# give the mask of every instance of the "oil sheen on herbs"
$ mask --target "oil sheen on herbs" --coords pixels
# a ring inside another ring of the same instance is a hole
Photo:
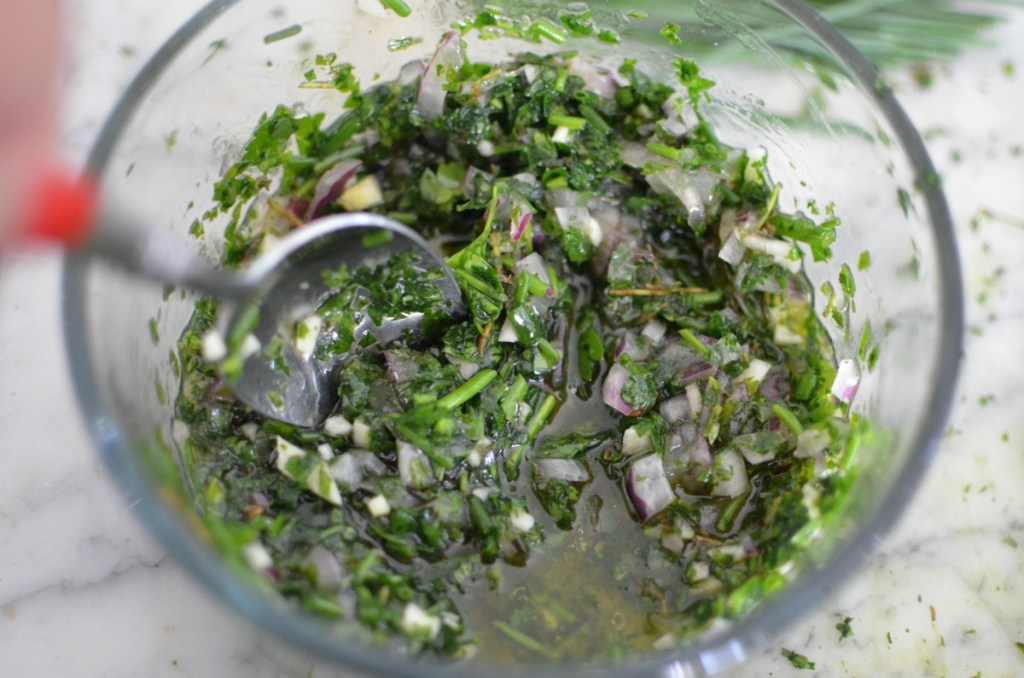
[[[424,339],[365,350],[344,367],[338,410],[316,431],[255,416],[225,388],[226,363],[202,358],[216,312],[214,301],[200,301],[180,344],[182,379],[176,413],[189,427],[183,463],[207,532],[239,574],[316,615],[351,622],[367,637],[410,652],[492,661],[607,660],[670,645],[719,619],[738,616],[784,582],[781,570],[838,504],[857,436],[843,402],[831,393],[836,372],[829,342],[813,311],[802,258],[827,259],[836,224],[780,212],[764,159],[720,143],[700,112],[712,87],[690,60],[675,62],[675,83],[655,82],[628,58],[610,73],[575,55],[521,56],[506,64],[473,63],[456,33],[450,34],[427,64],[409,64],[398,80],[362,90],[348,65],[321,55],[308,80],[320,78],[348,94],[345,112],[333,122],[282,107],[261,117],[241,160],[217,184],[213,211],[233,216],[225,235],[224,264],[237,267],[285,232],[323,214],[346,210],[379,212],[415,227],[450,258],[470,314],[429,324]],[[429,308],[439,300],[433,287],[417,279],[415,262],[397,259],[381,270],[330,271],[337,295],[282,340],[311,345],[320,357],[349,350],[359,315]]]

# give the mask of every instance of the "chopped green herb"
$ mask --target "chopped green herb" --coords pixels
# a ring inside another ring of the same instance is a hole
[[[338,377],[338,408],[320,428],[302,428],[262,417],[234,399],[222,381],[238,378],[260,319],[254,307],[243,311],[226,334],[227,355],[211,364],[202,357],[218,304],[201,298],[177,347],[177,417],[189,427],[181,456],[207,532],[232,566],[316,616],[353,618],[382,643],[401,638],[410,653],[452,657],[499,652],[514,659],[611,659],[651,650],[660,637],[693,637],[721,617],[739,617],[785,584],[784,567],[842,505],[842,492],[856,472],[855,450],[871,427],[836,407],[834,353],[813,306],[801,259],[829,260],[839,222],[831,205],[808,207],[813,218],[784,212],[782,187],[770,179],[766,158],[723,146],[701,110],[715,86],[691,60],[676,59],[671,83],[654,80],[631,58],[601,75],[612,92],[591,91],[573,51],[549,56],[523,55],[506,64],[473,63],[462,54],[434,74],[363,88],[352,66],[330,52],[313,56],[297,86],[338,90],[345,95],[339,111],[310,114],[282,105],[261,116],[239,158],[215,184],[212,207],[190,230],[204,238],[206,221],[225,219],[223,265],[244,266],[270,236],[353,206],[345,197],[323,199],[323,186],[342,169],[374,188],[370,209],[408,224],[443,250],[468,310],[463,318],[444,313],[437,274],[410,251],[376,264],[322,271],[332,294],[257,348],[273,369],[290,370],[287,352],[303,350]],[[583,10],[563,9],[554,21],[484,10],[457,26],[446,47],[466,33],[553,42],[620,39]],[[850,328],[855,284],[851,268],[842,266],[839,278],[821,289],[827,317]],[[364,327],[409,314],[424,314],[423,334],[379,344]],[[715,201],[694,200],[686,188],[693,175],[711,177]],[[685,135],[666,135],[669,114],[697,118]],[[858,349],[863,362],[878,350],[865,324]],[[384,0],[387,10],[406,16],[406,3]],[[267,399],[283,408],[289,393],[273,392]],[[668,25],[664,37],[678,41],[682,29]],[[422,100],[428,84],[442,102]],[[387,47],[402,50],[414,39],[402,38]],[[796,454],[810,440],[816,454]]]
[[[811,670],[815,669],[815,662],[809,660],[807,657],[792,650],[782,648],[781,652],[782,656],[789,660],[791,664],[794,668]]]
[[[853,630],[851,624],[853,618],[849,616],[844,616],[839,623],[837,623],[835,628],[838,630],[840,635],[839,640],[841,641],[853,635]]]
[[[263,41],[266,44],[270,44],[276,42],[298,35],[302,31],[302,27],[296,24],[271,33],[264,36]]]

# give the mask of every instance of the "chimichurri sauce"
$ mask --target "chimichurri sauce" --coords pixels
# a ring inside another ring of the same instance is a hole
[[[522,56],[503,64],[472,63],[453,32],[427,64],[411,64],[399,80],[362,89],[346,64],[318,56],[319,72],[350,96],[336,122],[281,107],[261,118],[242,157],[217,184],[213,214],[234,215],[225,235],[224,265],[240,265],[280,235],[322,214],[345,210],[381,212],[418,229],[448,255],[470,313],[464,318],[434,318],[421,340],[370,348],[344,365],[338,410],[316,431],[259,417],[231,396],[214,328],[215,302],[201,300],[179,345],[182,376],[176,411],[189,430],[182,461],[207,530],[228,561],[243,575],[321,617],[357,622],[369,637],[417,653],[493,661],[604,660],[671,645],[718,619],[738,616],[784,582],[783,567],[811,537],[838,496],[856,439],[844,405],[831,394],[835,371],[831,345],[814,314],[802,259],[827,259],[836,223],[782,212],[763,156],[720,144],[702,113],[713,84],[687,59],[675,62],[675,82],[654,82],[629,58],[611,73],[576,55]],[[411,308],[430,312],[437,290],[417,279],[414,263],[397,259],[382,270],[327,271],[337,295],[262,351],[292,348],[325,357],[350,350],[361,314],[389,315]]]

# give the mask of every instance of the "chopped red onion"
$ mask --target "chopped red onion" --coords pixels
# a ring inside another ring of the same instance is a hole
[[[546,200],[551,208],[555,209],[560,208],[576,208],[579,204],[579,193],[570,189],[550,189],[545,192]]]
[[[861,376],[860,370],[855,360],[849,359],[839,361],[835,379],[831,388],[831,394],[841,401],[847,403],[851,403],[856,394]]]
[[[690,226],[696,226],[702,224],[705,219],[705,203],[700,192],[695,184],[693,173],[687,173],[677,167],[670,167],[665,169],[646,175],[647,182],[656,193],[661,194],[673,195],[679,200],[687,211],[687,220]]]
[[[641,170],[645,165],[654,163],[663,164],[665,159],[649,150],[644,144],[636,142],[627,142],[622,145],[620,156],[623,163],[627,165]]]
[[[538,253],[534,252],[516,262],[516,268],[520,271],[530,273],[539,277],[541,281],[550,286],[550,278],[544,260]]]
[[[644,327],[641,332],[641,335],[656,344],[660,342],[667,332],[667,326],[662,321],[655,319],[651,319]]]
[[[423,74],[425,66],[422,62],[417,60],[408,62],[401,67],[398,77],[398,83],[402,85],[408,85],[420,78]]]
[[[647,453],[652,449],[652,438],[649,430],[640,435],[636,426],[631,426],[625,430],[622,441],[621,449],[624,455],[635,456]]]
[[[350,490],[357,488],[362,484],[365,476],[378,476],[384,474],[387,469],[383,462],[372,452],[357,449],[349,451],[337,456],[329,466],[329,473],[337,482]]]
[[[530,211],[525,211],[513,226],[510,237],[513,241],[518,242],[523,236],[532,219],[533,215]]]
[[[451,357],[449,357],[449,362],[455,366],[460,376],[464,380],[468,380],[482,368],[477,362]]]
[[[503,323],[498,335],[497,340],[502,343],[516,343],[518,340],[518,336],[513,325],[507,316]]]
[[[620,413],[629,416],[635,416],[643,413],[634,408],[622,398],[621,391],[629,376],[628,370],[616,361],[609,370],[602,385],[602,393],[605,404]]]
[[[790,383],[784,371],[777,370],[769,373],[758,389],[761,394],[770,400],[778,400],[784,398],[790,391]]]
[[[830,445],[831,441],[828,431],[822,429],[812,428],[807,428],[797,436],[797,444],[793,454],[797,458],[807,458],[819,455]]]
[[[679,395],[662,401],[659,405],[659,411],[662,417],[670,426],[676,423],[692,417],[692,409],[689,401],[686,395]]]
[[[685,390],[685,394],[692,413],[695,415],[699,415],[702,409],[703,403],[703,399],[699,387],[696,383],[691,383],[686,386]]]
[[[740,374],[735,377],[735,382],[746,382],[756,387],[762,383],[772,367],[772,364],[757,358],[752,358],[747,366]]]
[[[618,85],[611,73],[586,57],[578,56],[569,61],[568,74],[580,77],[584,82],[584,86],[586,90],[595,94],[602,98],[609,99],[614,97],[618,89]]]
[[[683,370],[680,376],[680,383],[686,385],[715,375],[717,368],[709,362],[703,360],[695,363]]]
[[[785,268],[792,273],[798,273],[801,267],[801,259],[793,259],[790,255],[794,248],[793,244],[780,239],[767,237],[757,233],[751,233],[741,237],[742,244],[748,249],[766,254],[772,258],[773,262]]]
[[[758,431],[750,433],[736,435],[731,442],[747,462],[753,465],[764,463],[773,459],[785,443],[785,439],[782,434],[768,431]]]
[[[393,351],[389,350],[382,353],[386,363],[388,376],[395,384],[402,384],[407,382],[414,378],[419,372],[419,366],[409,353],[404,351]]]
[[[353,180],[362,165],[361,161],[353,159],[347,159],[339,162],[329,169],[325,171],[316,184],[313,197],[305,214],[306,220],[308,221],[321,216],[330,205],[336,201]]]
[[[661,512],[675,501],[676,497],[666,475],[661,456],[652,454],[636,460],[631,465],[627,473],[626,484],[627,493],[639,518],[645,520]]]
[[[683,136],[699,122],[692,104],[689,98],[675,92],[662,106],[662,111],[665,117],[663,127],[667,131],[677,137]]]
[[[317,585],[325,587],[339,586],[343,583],[345,571],[338,559],[332,552],[323,546],[318,544],[309,553],[306,559],[306,563],[313,566]]]
[[[416,101],[416,106],[421,116],[428,121],[434,120],[443,113],[446,92],[443,87],[449,71],[460,69],[464,62],[464,56],[462,50],[460,33],[455,30],[445,35],[434,54],[425,68],[421,78]]]
[[[433,470],[429,458],[418,448],[411,444],[399,440],[397,458],[399,475],[404,486],[411,489],[421,489],[434,484]]]
[[[714,486],[712,492],[715,496],[735,497],[744,493],[750,487],[744,461],[739,453],[731,449],[727,449],[720,452],[715,456],[712,466],[713,470]]]
[[[719,258],[732,266],[736,266],[741,262],[746,250],[736,230],[731,230],[724,240],[721,248],[718,253]]]
[[[546,479],[571,483],[581,483],[588,482],[591,477],[587,466],[582,462],[573,459],[551,458],[543,458],[535,461],[536,472]]]
[[[625,354],[635,361],[646,361],[650,356],[650,347],[649,342],[631,333],[627,333],[621,337],[616,346],[613,357],[616,359]]]

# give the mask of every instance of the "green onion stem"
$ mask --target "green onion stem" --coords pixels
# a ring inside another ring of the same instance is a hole
[[[468,380],[438,400],[435,405],[440,411],[448,412],[460,406],[471,398],[479,393],[494,380],[497,375],[497,371],[493,369],[484,369],[476,373]]]
[[[710,348],[701,341],[691,329],[683,329],[679,332],[684,341],[706,358],[710,358]]]
[[[781,403],[776,403],[772,405],[772,412],[778,417],[780,421],[796,435],[800,435],[804,429],[794,414]]]
[[[527,437],[531,442],[544,426],[558,403],[557,398],[553,395],[549,394],[536,411],[530,420],[527,426]]]

